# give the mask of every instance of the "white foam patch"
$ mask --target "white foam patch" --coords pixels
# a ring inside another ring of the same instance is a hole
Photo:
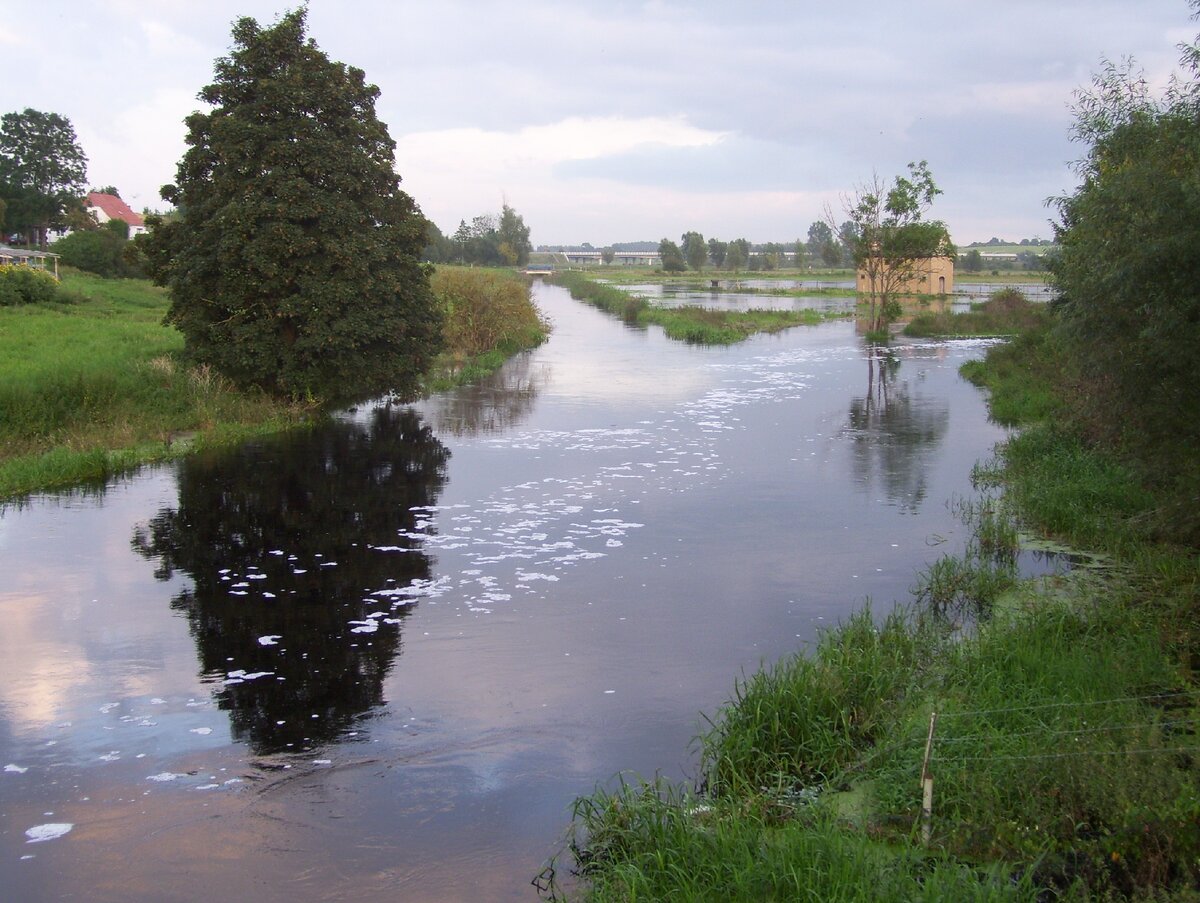
[[[28,843],[38,843],[57,839],[63,837],[73,829],[74,825],[70,823],[46,823],[29,828],[24,832]]]
[[[23,767],[12,763],[5,765],[4,772],[9,773],[22,774],[28,771],[28,767]]]

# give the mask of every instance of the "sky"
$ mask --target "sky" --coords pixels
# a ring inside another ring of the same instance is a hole
[[[856,2],[628,0],[308,0],[308,34],[330,58],[360,68],[381,91],[375,110],[397,144],[396,163],[403,187],[444,232],[507,203],[523,216],[535,245],[675,240],[692,229],[709,238],[792,242],[829,209],[840,223],[846,198],[875,175],[889,182],[911,161],[926,160],[942,192],[929,216],[946,221],[955,242],[1052,237],[1053,198],[1070,192],[1077,182],[1070,164],[1086,151],[1070,137],[1073,97],[1108,60],[1133,57],[1152,84],[1162,85],[1178,65],[1180,43],[1193,41],[1200,29],[1186,0],[1009,0],[999,3],[924,0]],[[0,113],[35,108],[68,117],[88,158],[89,186],[113,185],[134,208],[168,209],[159,194],[186,148],[184,117],[203,107],[196,94],[212,80],[214,61],[230,51],[232,22],[247,15],[267,26],[299,3],[282,0],[50,0],[32,16],[27,2],[0,0],[0,51],[7,65],[0,86]]]

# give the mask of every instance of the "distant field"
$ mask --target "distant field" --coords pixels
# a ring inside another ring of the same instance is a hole
[[[993,254],[1018,254],[1028,252],[1032,252],[1040,254],[1053,250],[1054,246],[1034,246],[1015,244],[1005,244],[1001,245],[991,245],[959,246],[958,250],[960,255],[964,254],[972,250],[978,250],[982,255]]]

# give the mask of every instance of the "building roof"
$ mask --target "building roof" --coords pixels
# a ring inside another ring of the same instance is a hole
[[[101,209],[108,219],[122,220],[132,226],[144,226],[143,217],[132,210],[122,199],[115,195],[97,192],[90,192],[87,197],[87,206]]]

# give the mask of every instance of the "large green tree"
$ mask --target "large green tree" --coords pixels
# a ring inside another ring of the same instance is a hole
[[[921,261],[933,257],[954,255],[955,251],[945,224],[940,221],[923,219],[939,191],[925,161],[909,164],[909,176],[897,176],[889,189],[876,175],[844,203],[853,228],[842,227],[843,239],[849,243],[855,266],[865,274],[870,308],[869,329],[874,332],[882,330],[898,313],[898,296],[906,284],[912,280]],[[834,222],[832,213],[827,211],[827,220],[832,232]]]
[[[198,95],[212,109],[187,118],[187,149],[178,166],[176,182],[161,191],[181,215],[153,230],[146,247],[155,279],[169,288],[172,302],[166,319],[182,330],[190,357],[209,363],[241,385],[255,385],[282,394],[314,393],[327,398],[346,398],[409,388],[441,346],[441,316],[418,258],[425,242],[424,220],[411,197],[401,190],[394,168],[394,142],[374,112],[379,89],[365,82],[363,71],[329,59],[305,33],[305,11],[302,7],[264,28],[248,16],[235,22],[231,54],[216,61],[213,82]]]
[[[682,272],[686,270],[686,261],[678,244],[664,237],[660,242],[658,252],[662,262],[662,268],[667,272],[671,273]]]
[[[1079,370],[1079,395],[1088,408],[1091,427],[1147,449],[1196,445],[1200,440],[1200,357],[1195,353],[1200,341],[1200,125],[1200,40],[1183,48],[1183,70],[1162,96],[1155,96],[1132,63],[1106,65],[1088,90],[1077,94],[1075,137],[1089,146],[1078,168],[1082,183],[1072,195],[1056,199],[1061,220],[1054,227],[1059,249],[1050,259],[1051,278],[1062,296],[1059,306],[1071,356]]]
[[[707,242],[708,256],[714,267],[721,269],[725,264],[728,243],[711,237]]]
[[[525,225],[523,218],[504,202],[497,231],[499,241],[498,248],[506,263],[510,265],[524,266],[528,261],[532,247],[529,227]]]
[[[72,123],[62,115],[27,108],[22,112],[9,112],[0,117],[0,197],[5,202],[7,231],[24,233],[27,243],[45,247],[49,227],[60,221],[72,204],[77,204],[86,182],[87,159],[79,144]]]
[[[708,256],[708,248],[701,233],[694,231],[690,231],[683,234],[681,238],[681,250],[689,267],[698,272],[702,271]]]

